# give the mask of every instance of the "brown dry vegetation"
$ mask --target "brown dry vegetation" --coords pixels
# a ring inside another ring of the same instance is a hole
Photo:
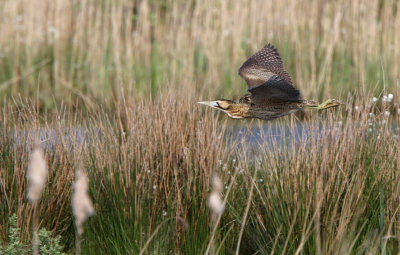
[[[216,172],[224,182],[226,209],[216,229],[215,247],[218,254],[234,254],[243,225],[240,254],[397,254],[399,250],[399,185],[400,179],[399,104],[400,14],[397,1],[311,1],[224,1],[51,1],[5,0],[0,5],[0,97],[2,110],[0,120],[0,238],[7,243],[7,218],[17,212],[23,240],[29,241],[32,212],[26,197],[26,169],[33,142],[40,135],[49,167],[49,182],[39,206],[39,224],[61,235],[67,252],[74,251],[74,228],[70,205],[71,188],[75,170],[81,162],[90,177],[90,192],[97,214],[86,223],[82,250],[84,254],[200,254],[206,252],[213,229],[207,204],[212,174]],[[271,41],[283,56],[285,66],[306,98],[322,99],[338,97],[347,105],[319,113],[310,111],[301,121],[293,115],[274,122],[232,121],[194,103],[199,100],[242,95],[245,91],[244,83],[235,72],[247,56]],[[392,102],[383,102],[380,97],[390,92],[394,95]],[[370,102],[373,96],[379,97],[377,103]]]
[[[41,134],[49,167],[49,184],[39,208],[41,224],[64,236],[67,247],[71,247],[72,223],[70,208],[71,185],[78,162],[83,162],[90,179],[91,193],[97,212],[86,227],[84,249],[88,254],[100,250],[110,254],[138,253],[153,232],[162,224],[148,248],[151,253],[170,253],[195,254],[205,252],[211,230],[206,201],[209,194],[210,178],[213,172],[217,172],[227,186],[232,182],[225,212],[216,238],[220,252],[225,253],[235,249],[245,207],[249,201],[250,208],[242,242],[242,252],[283,253],[291,254],[295,252],[337,254],[363,252],[367,247],[380,254],[386,248],[392,255],[398,248],[399,176],[396,171],[400,164],[399,136],[398,123],[394,117],[386,116],[374,103],[358,101],[358,112],[350,107],[337,112],[315,113],[303,123],[291,117],[290,128],[283,120],[273,124],[278,131],[263,127],[264,121],[251,122],[241,139],[233,129],[226,130],[226,122],[213,117],[211,110],[204,113],[189,100],[184,99],[177,102],[172,94],[161,100],[137,100],[121,96],[122,100],[116,103],[116,111],[107,111],[100,107],[86,116],[63,107],[45,123],[28,102],[5,103],[1,122],[8,124],[2,128],[1,179],[2,227],[11,212],[17,212],[23,229],[29,230],[31,209],[27,204],[25,174],[29,153],[33,139]],[[245,141],[252,132],[262,132],[257,145]],[[255,183],[253,198],[248,201],[251,182]],[[24,231],[24,237],[28,239],[28,232]],[[254,170],[258,176],[253,180]],[[374,111],[374,118],[368,115]]]
[[[247,57],[268,42],[274,43],[282,54],[286,67],[305,96],[317,99],[342,96],[351,91],[375,89],[379,93],[383,87],[383,67],[385,71],[386,87],[397,95],[399,90],[400,28],[400,13],[397,1],[366,0],[342,1],[314,1],[310,0],[294,1],[168,1],[41,1],[19,0],[15,1],[3,1],[0,8],[0,30],[2,34],[0,41],[1,68],[0,77],[0,91],[6,95],[34,95],[39,84],[45,106],[54,107],[53,97],[71,102],[79,98],[89,104],[94,100],[110,102],[118,94],[119,84],[132,84],[138,94],[158,94],[171,89],[185,90],[189,96],[197,98],[201,95],[236,96],[244,90],[243,83],[236,74],[236,70]]]

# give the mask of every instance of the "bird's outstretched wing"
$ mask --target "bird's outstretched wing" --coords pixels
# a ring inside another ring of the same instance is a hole
[[[251,94],[251,99],[254,104],[261,106],[265,106],[278,103],[299,102],[301,101],[301,96],[299,90],[298,90],[286,81],[277,76],[272,76],[268,81],[256,87],[252,88],[248,90]]]
[[[288,85],[293,86],[290,76],[284,69],[281,59],[276,48],[269,44],[267,44],[264,48],[259,51],[252,56],[240,67],[239,71],[239,75],[244,78],[248,86],[249,90],[265,83],[273,77],[276,76],[285,81]]]

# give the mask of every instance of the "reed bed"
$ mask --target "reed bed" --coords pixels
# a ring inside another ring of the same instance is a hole
[[[241,122],[247,130],[245,136],[238,136],[222,116],[218,118],[214,112],[198,107],[189,99],[176,100],[177,92],[160,99],[138,99],[122,96],[113,110],[99,106],[89,112],[73,111],[60,105],[56,114],[39,115],[34,103],[24,101],[4,102],[1,135],[1,206],[0,214],[2,239],[6,240],[8,216],[16,211],[24,240],[30,240],[31,216],[32,207],[28,204],[26,194],[26,172],[28,159],[37,136],[42,140],[49,171],[49,182],[37,207],[40,226],[61,235],[66,251],[74,251],[74,226],[70,203],[75,170],[84,167],[87,171],[90,185],[89,190],[96,213],[85,225],[82,246],[82,254],[93,254],[101,251],[107,254],[197,254],[206,252],[214,227],[212,223],[218,222],[215,234],[214,250],[221,254],[230,254],[240,247],[240,254],[266,253],[285,254],[303,253],[338,254],[348,253],[395,254],[399,251],[399,200],[399,118],[369,100],[349,99],[345,108],[320,113],[316,112],[302,121],[294,117],[275,122]],[[221,194],[226,203],[220,222],[212,219],[208,204],[213,173],[220,177],[223,185]],[[254,145],[245,141],[257,129],[261,136]],[[270,132],[272,124],[276,126],[279,133]],[[241,245],[237,244],[241,234]]]
[[[398,254],[400,250],[399,234],[400,102],[399,64],[400,54],[400,7],[397,1],[363,0],[341,1],[290,0],[274,1],[253,0],[179,1],[4,0],[0,4],[0,243],[6,246],[10,215],[17,214],[21,241],[28,245],[32,239],[32,231],[44,227],[52,232],[52,236],[60,235],[66,253],[99,254],[215,254]],[[322,112],[307,111],[272,122],[254,120],[234,121],[209,109],[200,108],[195,102],[209,99],[239,97],[245,93],[245,83],[237,74],[238,66],[268,41],[279,49],[285,66],[305,98],[317,100],[336,97],[347,105]],[[34,209],[28,200],[27,171],[30,156],[39,139],[49,173],[43,192]],[[88,194],[94,204],[89,213],[96,212],[84,223],[78,238],[75,231],[74,215],[78,215],[71,207],[75,175],[84,168],[88,179]]]
[[[325,1],[306,0],[288,1],[241,0],[233,2],[225,0],[211,1],[159,1],[135,0],[101,1],[5,0],[0,5],[0,29],[2,33],[0,40],[0,92],[7,96],[34,96],[39,89],[42,107],[54,109],[55,101],[63,100],[70,103],[80,100],[90,105],[97,101],[112,103],[117,94],[120,84],[130,84],[135,87],[138,95],[159,94],[174,88],[207,95],[230,96],[243,89],[243,82],[236,74],[239,67],[249,56],[268,42],[273,43],[281,53],[285,66],[305,96],[321,100],[327,97],[346,97],[347,93],[389,90],[397,97],[399,92],[400,22],[399,2],[395,0]]]

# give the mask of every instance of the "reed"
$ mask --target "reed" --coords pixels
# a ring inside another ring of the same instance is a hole
[[[386,89],[398,96],[399,87],[398,78],[400,51],[400,18],[398,2],[394,0],[330,1],[323,2],[310,0],[292,1],[286,0],[278,2],[258,0],[250,1],[240,0],[233,3],[226,0],[210,1],[126,1],[74,1],[4,0],[0,8],[0,29],[2,33],[0,40],[0,92],[8,97],[20,95],[34,97],[39,89],[41,93],[41,106],[54,110],[56,100],[71,103],[79,100],[89,105],[97,101],[111,105],[118,93],[120,84],[130,84],[138,95],[159,95],[173,88],[185,90],[191,94],[199,93],[208,96],[230,97],[245,89],[243,81],[236,75],[238,67],[254,52],[270,41],[278,48],[284,60],[285,66],[306,98],[313,98],[318,101],[327,98],[336,98],[355,92],[382,91],[384,84],[379,82],[384,76],[381,67],[385,69]]]
[[[71,213],[71,185],[76,162],[81,162],[88,171],[89,195],[93,198],[96,215],[86,223],[82,253],[89,254],[101,251],[112,254],[159,253],[174,251],[181,253],[205,253],[211,238],[215,238],[215,251],[219,254],[234,252],[240,240],[240,253],[275,253],[284,254],[321,252],[329,254],[364,251],[369,246],[377,253],[395,254],[398,250],[398,193],[399,139],[398,118],[395,112],[386,114],[389,104],[381,105],[381,101],[372,103],[372,97],[349,98],[344,109],[313,114],[301,122],[294,117],[275,122],[227,122],[225,117],[200,108],[188,98],[176,101],[177,92],[160,99],[136,99],[123,92],[113,109],[98,106],[86,111],[72,111],[61,104],[57,113],[44,115],[37,114],[35,105],[25,101],[6,102],[3,106],[1,142],[1,201],[5,206],[1,208],[1,226],[7,226],[7,215],[17,212],[21,229],[30,227],[33,219],[23,216],[28,213],[25,192],[25,171],[28,157],[26,145],[34,140],[34,134],[39,134],[44,141],[50,181],[37,208],[41,216],[41,225],[62,236],[63,245],[68,250],[74,250],[74,231]],[[218,223],[211,223],[207,203],[214,171],[220,176],[223,186],[222,194],[226,208]],[[21,231],[23,240],[31,240],[29,232]],[[6,228],[1,230],[3,241],[6,236]],[[248,189],[253,186],[252,197]],[[394,104],[399,99],[395,98],[390,104]],[[233,129],[232,123],[240,123]],[[253,135],[260,137],[254,142]]]
[[[65,252],[89,254],[199,254],[210,252],[221,254],[394,254],[400,253],[399,230],[400,102],[398,75],[400,54],[400,15],[398,2],[393,0],[314,1],[310,0],[284,1],[179,1],[3,0],[0,5],[0,193],[0,241],[7,244],[9,217],[16,212],[21,242],[27,243],[34,239],[31,230],[41,226],[60,236]],[[209,98],[229,98],[243,94],[246,86],[236,73],[243,60],[270,41],[278,48],[287,69],[305,98],[316,99],[337,98],[347,104],[339,109],[322,112],[304,112],[272,122],[254,120],[234,121],[213,111],[198,107],[196,102]],[[48,181],[35,210],[41,220],[35,224],[27,198],[28,184],[26,177],[31,147],[39,136],[48,168]],[[87,195],[93,199],[94,216],[78,225],[86,230],[77,236],[71,205],[75,172],[78,165],[87,170],[88,187]],[[208,203],[214,174],[219,176],[223,187],[217,191],[220,211],[213,216]]]

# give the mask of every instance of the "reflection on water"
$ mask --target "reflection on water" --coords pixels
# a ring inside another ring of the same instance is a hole
[[[306,122],[301,122],[290,124],[285,124],[277,122],[259,122],[258,124],[252,123],[247,123],[241,126],[231,126],[227,128],[225,135],[228,144],[234,145],[238,149],[244,149],[253,152],[263,152],[271,150],[278,150],[292,148],[292,146],[308,146],[312,141],[316,143],[328,135],[335,140],[340,136],[342,140],[347,138],[340,133],[343,129],[341,121],[331,125],[326,123],[314,124],[311,125]],[[105,138],[100,130],[81,128],[69,128],[62,131],[58,131],[50,129],[43,129],[39,131],[40,136],[44,149],[54,151],[56,146],[61,144],[66,147],[72,150],[79,148],[81,149],[91,145],[103,143]],[[25,130],[23,131],[14,131],[10,136],[13,140],[14,146],[23,147],[29,150],[35,139],[38,132],[34,130]],[[393,136],[398,138],[400,131],[400,123],[394,121],[387,130],[394,135]],[[373,128],[369,127],[365,132],[372,135],[379,136],[379,132],[378,127]],[[356,133],[351,131],[351,129],[360,129],[356,125],[347,127],[347,137]],[[106,141],[117,144],[117,141]],[[117,136],[112,138],[119,139]]]
[[[44,149],[51,152],[55,150],[57,146],[62,145],[72,151],[76,148],[86,147],[94,138],[95,134],[98,139],[101,135],[101,132],[94,133],[82,128],[72,128],[68,129],[64,129],[62,132],[51,129],[42,129],[38,131],[34,130],[15,131],[11,134],[7,135],[12,138],[14,146],[25,148],[28,152],[32,147],[31,145],[35,143],[39,133],[39,138]]]
[[[262,143],[268,144],[275,143],[281,143],[285,140],[289,140],[294,139],[299,142],[301,138],[309,135],[309,127],[307,124],[299,123],[293,126],[276,124],[259,126],[245,127],[239,127],[232,130],[227,131],[227,135],[251,145]],[[290,137],[291,139],[286,139]]]
[[[332,125],[327,123],[310,125],[308,122],[302,122],[294,124],[271,123],[265,124],[244,126],[232,128],[226,131],[226,136],[229,142],[236,145],[238,149],[245,149],[254,152],[258,151],[263,152],[270,150],[280,150],[283,148],[292,148],[292,146],[308,146],[312,141],[316,143],[320,140],[326,138],[327,136],[331,137],[334,141],[340,138],[343,139],[349,139],[355,137],[349,137],[357,133],[355,130],[360,128],[358,125],[351,126],[347,126],[346,134],[343,134],[342,122],[338,122]],[[400,123],[392,123],[388,129],[388,132],[392,133],[397,140],[400,132]],[[379,135],[379,127],[364,129],[365,134],[369,134],[378,137]]]
[[[318,128],[311,127],[306,123],[297,123],[293,125],[288,125],[277,123],[268,123],[268,125],[253,125],[237,127],[227,130],[226,135],[228,139],[229,143],[236,145],[236,148],[240,150],[245,150],[249,153],[254,154],[261,154],[273,150],[278,150],[280,151],[284,148],[288,149],[294,145],[305,144],[309,143],[311,137],[317,138],[321,131],[322,127]]]

